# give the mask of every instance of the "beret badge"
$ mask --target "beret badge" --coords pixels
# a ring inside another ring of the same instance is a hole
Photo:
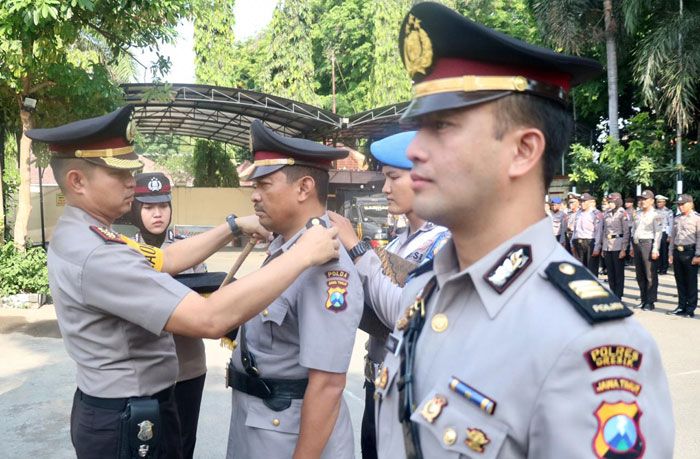
[[[408,72],[411,77],[419,73],[425,75],[427,69],[433,64],[433,50],[432,43],[427,33],[421,26],[421,21],[410,13],[405,28],[405,36],[403,45],[403,53],[404,63]]]

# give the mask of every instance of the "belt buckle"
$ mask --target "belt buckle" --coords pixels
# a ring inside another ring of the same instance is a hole
[[[615,236],[611,234],[608,234],[607,237],[608,240],[611,240],[615,238]]]
[[[685,246],[680,245],[676,247],[678,248],[677,249],[679,252],[683,252],[685,250],[684,247]]]

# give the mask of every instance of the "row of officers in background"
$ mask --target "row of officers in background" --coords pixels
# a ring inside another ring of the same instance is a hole
[[[654,310],[657,299],[659,274],[666,274],[672,266],[678,292],[678,306],[670,314],[692,318],[697,304],[697,276],[700,263],[700,215],[695,211],[693,197],[688,194],[681,194],[676,201],[676,213],[667,206],[669,198],[660,194],[654,195],[651,190],[645,190],[635,198],[628,197],[624,201],[620,193],[610,193],[602,199],[602,210],[597,209],[595,197],[588,193],[568,193],[565,207],[560,197],[551,197],[547,203],[554,236],[565,248],[594,274],[606,275],[610,290],[621,298],[624,293],[624,268],[626,264],[633,264],[640,291],[640,302],[637,306],[645,310]]]

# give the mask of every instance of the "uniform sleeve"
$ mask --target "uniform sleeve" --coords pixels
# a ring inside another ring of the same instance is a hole
[[[621,228],[623,236],[622,237],[621,250],[627,250],[629,246],[630,238],[630,225],[628,219],[628,215],[622,211],[620,219]]]
[[[654,231],[653,252],[658,253],[660,249],[661,239],[663,236],[664,216],[657,213],[653,219]]]
[[[568,226],[568,214],[566,214],[562,217],[561,226],[561,230],[559,236],[559,240],[560,244],[565,244],[565,236]]]
[[[152,268],[143,256],[125,245],[106,244],[99,247],[88,257],[82,272],[81,287],[87,305],[138,325],[155,334],[160,334],[175,308],[191,290],[167,274],[158,272]]]
[[[393,329],[395,323],[398,318],[402,288],[392,282],[388,276],[384,275],[381,266],[381,261],[374,251],[367,251],[360,259],[356,265],[357,270],[364,289],[365,300],[373,309],[378,318],[388,327]]]
[[[650,335],[633,320],[627,319],[626,324],[616,323],[597,326],[576,339],[560,356],[549,372],[535,404],[529,432],[529,446],[528,457],[557,458],[564,456],[571,459],[596,457],[673,458],[674,424],[669,388],[658,349]]]
[[[352,263],[347,255],[341,254],[340,261],[317,267],[307,271],[296,303],[299,320],[299,331],[300,347],[299,364],[307,368],[336,373],[344,373],[348,370],[356,333],[363,310],[364,299],[361,283]]]
[[[594,222],[594,242],[595,240],[594,249],[595,252],[600,252],[602,249],[602,241],[603,237],[604,221],[605,223],[604,217],[596,216]]]
[[[695,252],[695,257],[700,256],[700,218],[696,217],[695,220],[695,243],[696,247]]]

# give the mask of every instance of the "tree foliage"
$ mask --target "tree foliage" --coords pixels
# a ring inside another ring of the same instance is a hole
[[[234,31],[235,19],[234,12],[235,0],[196,0],[194,10],[194,41],[195,63],[195,76],[198,83],[222,86],[234,86],[238,72],[236,64],[236,48],[231,45],[234,41]]]
[[[239,187],[239,182],[237,172],[229,155],[222,144],[218,142],[205,140],[197,140],[194,150],[194,186],[199,187]]]

